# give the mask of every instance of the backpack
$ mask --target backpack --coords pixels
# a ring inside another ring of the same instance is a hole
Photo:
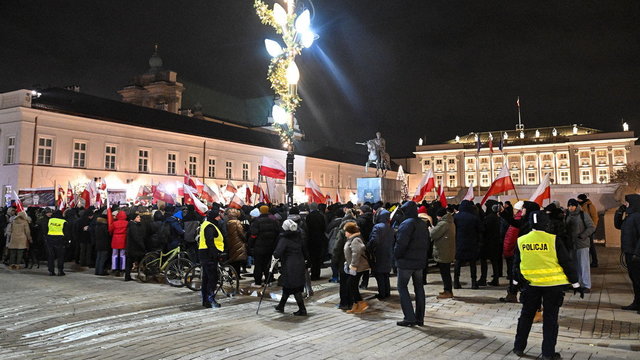
[[[167,244],[169,243],[170,233],[170,225],[166,222],[162,222],[162,223],[159,229],[158,228],[157,237],[158,245],[163,246],[163,247]]]

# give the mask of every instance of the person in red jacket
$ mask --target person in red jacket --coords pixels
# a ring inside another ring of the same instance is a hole
[[[112,270],[116,270],[115,275],[120,277],[120,271],[125,270],[126,258],[126,244],[128,224],[127,215],[124,211],[121,210],[117,212],[115,221],[109,223],[109,232],[112,237],[111,245],[112,249]],[[111,214],[109,214],[110,218]]]

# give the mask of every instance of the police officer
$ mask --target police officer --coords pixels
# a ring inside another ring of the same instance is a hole
[[[558,334],[558,317],[559,309],[562,304],[566,286],[571,283],[575,293],[579,292],[582,299],[584,296],[584,289],[580,287],[576,271],[572,264],[567,250],[560,239],[546,231],[550,222],[548,215],[543,211],[536,211],[531,214],[532,231],[518,238],[515,252],[513,269],[515,278],[513,281],[516,285],[518,281],[522,282],[522,293],[520,299],[523,305],[517,328],[513,352],[519,356],[523,356],[527,345],[528,337],[536,311],[542,305],[544,309],[543,318],[543,328],[542,359],[561,359],[561,354],[554,352]]]
[[[218,258],[220,253],[224,251],[224,236],[220,229],[220,215],[218,207],[214,207],[208,214],[206,219],[200,226],[198,250],[198,254],[202,269],[202,285],[201,289],[203,306],[207,308],[215,307],[219,309],[220,305],[215,301],[215,291],[218,280]]]
[[[67,221],[64,219],[61,211],[57,210],[47,222],[46,244],[48,252],[48,267],[49,275],[52,276],[56,275],[54,271],[57,259],[58,276],[65,276],[64,267],[65,252],[68,241],[69,227]]]

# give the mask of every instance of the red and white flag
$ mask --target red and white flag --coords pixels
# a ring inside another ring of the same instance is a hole
[[[85,209],[86,209],[93,205],[97,195],[97,185],[94,179],[86,185],[84,190],[81,195],[81,196],[84,200],[85,204],[84,205]]]
[[[463,200],[467,200],[472,201],[475,199],[473,182],[472,184],[471,182],[470,185],[466,194],[463,199]]]
[[[412,199],[415,202],[421,202],[424,198],[431,190],[435,188],[435,181],[432,170],[430,168],[425,174],[421,180]]]
[[[489,133],[488,144],[489,149],[490,153],[493,153],[493,137],[491,133]]]
[[[245,202],[237,195],[239,194],[234,194],[231,198],[228,206],[232,208],[239,209],[241,209],[245,204]]]
[[[550,183],[550,174],[547,174],[534,192],[531,196],[530,201],[535,202],[542,207],[543,205],[543,200],[551,198]]]
[[[195,189],[197,189],[197,186],[195,182],[191,177],[190,173],[188,171],[186,167],[184,170],[184,181],[183,179],[184,184],[189,186]]]
[[[271,201],[268,195],[264,190],[263,188],[260,188],[260,193],[259,202],[263,202],[269,204],[271,203]]]
[[[325,202],[327,205],[331,205],[333,202],[329,194],[328,193],[325,197]]]
[[[308,179],[306,182],[305,189],[305,193],[309,198],[309,202],[321,203],[325,203],[326,199],[322,192],[320,188],[312,179]]]
[[[226,191],[233,193],[236,193],[237,191],[237,189],[234,184],[230,181],[232,180],[228,180],[226,187]]]
[[[249,186],[245,184],[245,198],[244,200],[246,204],[251,204],[251,200],[252,194],[251,190]]]
[[[270,203],[278,201],[278,197],[275,180],[274,178],[267,177],[266,180],[266,196],[268,200],[268,203]]]
[[[69,181],[67,190],[66,199],[67,208],[71,208],[75,207],[75,197],[73,192],[73,188],[70,183]]]
[[[189,185],[184,187],[185,195],[185,203],[194,205],[194,207],[197,213],[203,216],[205,216],[208,209],[208,207],[198,199],[192,191],[192,189]]]
[[[17,212],[17,213],[24,212],[25,210],[21,201],[19,198],[18,194],[14,191],[12,192],[13,200],[14,200]]]
[[[211,203],[216,203],[220,202],[220,197],[216,191],[213,189],[218,187],[214,185],[214,188],[209,187],[207,184],[203,184],[202,197],[205,200]]]
[[[286,179],[286,170],[284,166],[277,161],[273,159],[263,155],[262,161],[260,165],[260,175],[273,178],[280,179]]]
[[[253,190],[252,190],[254,194],[259,194],[260,192],[260,188],[259,181],[260,180],[256,179],[253,184]]]
[[[203,191],[204,187],[204,183],[197,178],[192,178],[194,181],[196,185],[197,194],[201,194]]]
[[[507,166],[505,164],[502,169],[498,175],[498,177],[494,180],[489,189],[481,201],[482,206],[490,196],[502,193],[511,190],[515,189],[515,187],[512,180]]]
[[[446,196],[444,192],[444,187],[440,184],[439,184],[437,192],[438,193],[439,201],[442,207],[446,208],[448,204],[447,203]]]
[[[66,207],[65,195],[65,191],[63,187],[60,185],[58,186],[57,195],[56,208],[61,211],[64,212],[64,211]]]
[[[170,193],[166,187],[166,185],[162,183],[159,183],[154,189],[153,193],[153,197],[155,200],[162,201],[168,204],[175,204],[176,200],[173,194]]]

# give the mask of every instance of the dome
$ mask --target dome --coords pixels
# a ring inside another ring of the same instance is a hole
[[[159,57],[158,52],[158,47],[159,46],[155,45],[155,49],[154,54],[150,57],[149,62],[149,64],[152,69],[155,68],[157,69],[162,67],[163,63],[161,58]]]

